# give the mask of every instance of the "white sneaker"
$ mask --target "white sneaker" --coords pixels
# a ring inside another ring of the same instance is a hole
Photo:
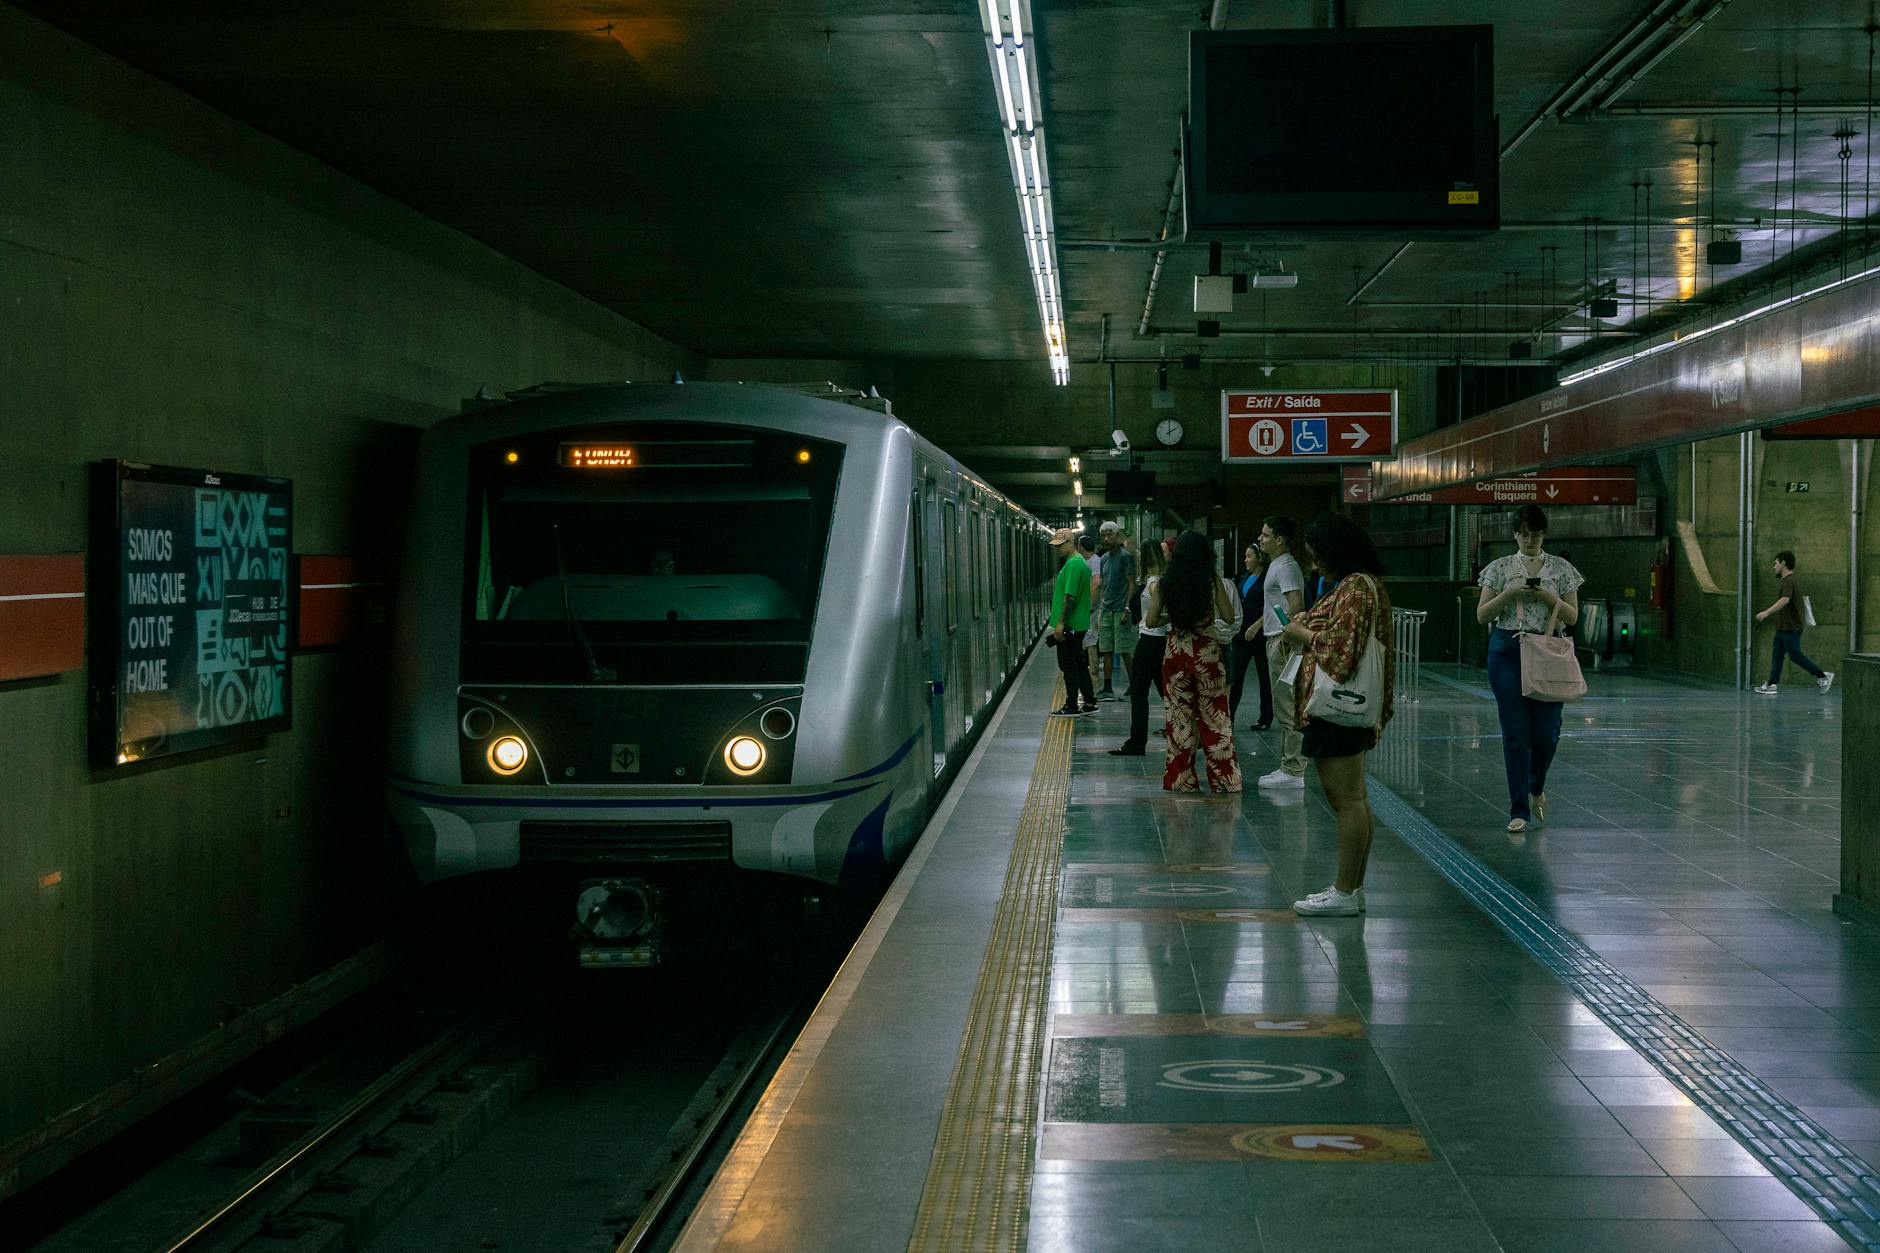
[[[1758,694],[1773,695],[1779,693],[1779,686],[1769,683],[1765,683],[1754,687],[1753,691]]]
[[[1305,785],[1303,775],[1293,775],[1280,768],[1260,777],[1257,786],[1267,789],[1303,789]]]
[[[1820,691],[1825,694],[1830,690],[1835,676],[1835,672],[1830,671],[1825,673],[1817,682]]]
[[[1364,888],[1360,887],[1349,893],[1340,892],[1334,887],[1329,887],[1293,903],[1293,908],[1297,914],[1319,916],[1353,916],[1365,912]]]

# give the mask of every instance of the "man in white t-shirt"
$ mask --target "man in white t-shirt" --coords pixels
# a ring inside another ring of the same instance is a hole
[[[1085,635],[1086,657],[1093,679],[1100,674],[1098,659],[1098,637],[1096,608],[1102,580],[1102,554],[1094,537],[1086,533],[1078,536],[1078,551],[1091,569],[1091,602],[1092,610],[1089,627]]]
[[[1265,602],[1263,633],[1269,661],[1274,712],[1281,729],[1282,746],[1280,766],[1258,780],[1259,787],[1303,789],[1305,769],[1302,732],[1298,726],[1294,685],[1282,677],[1297,648],[1283,636],[1285,621],[1303,611],[1304,576],[1296,558],[1289,552],[1298,529],[1292,518],[1275,514],[1264,519],[1257,543],[1270,560],[1264,582]]]

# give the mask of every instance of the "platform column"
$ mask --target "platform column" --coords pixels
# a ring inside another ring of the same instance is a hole
[[[1832,902],[1835,912],[1858,921],[1880,924],[1880,779],[1871,768],[1871,746],[1880,730],[1880,653],[1846,654],[1838,679],[1844,681],[1846,694],[1843,701],[1841,864],[1840,890]]]

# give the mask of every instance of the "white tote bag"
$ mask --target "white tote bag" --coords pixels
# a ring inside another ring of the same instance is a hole
[[[1322,665],[1315,666],[1313,689],[1309,695],[1305,711],[1308,717],[1341,725],[1365,728],[1377,728],[1382,704],[1384,666],[1381,648],[1376,638],[1377,615],[1374,611],[1354,673],[1344,682],[1334,681]]]
[[[1215,618],[1205,633],[1223,648],[1230,647],[1238,631],[1238,619],[1240,615],[1240,601],[1237,588],[1227,579],[1221,577],[1219,581],[1233,607],[1233,619]]]

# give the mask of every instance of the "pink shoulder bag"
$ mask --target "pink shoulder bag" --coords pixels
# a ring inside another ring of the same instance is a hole
[[[1560,610],[1558,603],[1549,619],[1546,633],[1526,633],[1519,637],[1521,665],[1521,690],[1524,697],[1547,702],[1566,702],[1576,700],[1586,694],[1587,686],[1577,659],[1573,641],[1567,636],[1556,634]]]

